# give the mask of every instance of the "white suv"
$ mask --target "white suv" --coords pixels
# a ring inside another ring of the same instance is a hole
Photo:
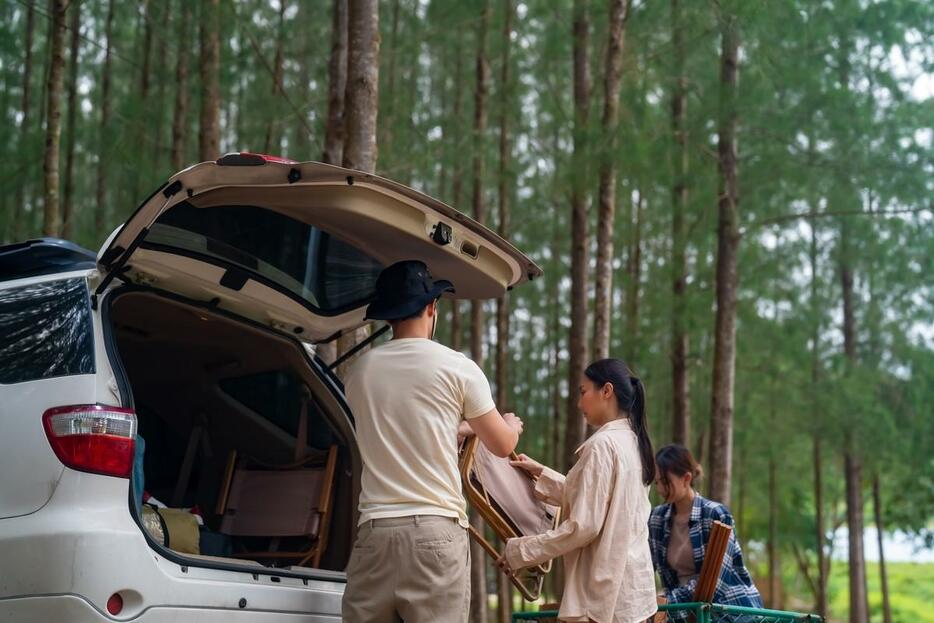
[[[185,169],[160,187],[104,245],[98,256],[65,241],[46,239],[0,247],[0,620],[7,621],[332,621],[339,620],[345,568],[353,537],[361,463],[341,383],[313,352],[315,347],[361,325],[379,268],[402,259],[423,259],[436,277],[454,281],[458,298],[485,299],[501,296],[509,287],[542,274],[539,268],[510,244],[450,207],[409,188],[375,176],[328,165],[240,153]],[[216,508],[230,482],[229,459],[234,452],[274,466],[291,462],[302,449],[322,451],[337,447],[328,543],[314,568],[242,552],[277,549],[276,539],[242,539],[222,533]],[[159,539],[143,527],[142,493],[199,516],[197,554]]]

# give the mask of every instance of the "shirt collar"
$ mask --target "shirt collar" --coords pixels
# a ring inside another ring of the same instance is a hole
[[[575,450],[575,454],[579,454],[591,441],[597,435],[602,433],[616,430],[625,431],[631,431],[632,428],[628,418],[618,418],[603,425],[593,433],[590,438],[586,440]]]

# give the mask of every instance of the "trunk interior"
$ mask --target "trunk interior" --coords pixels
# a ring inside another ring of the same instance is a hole
[[[257,564],[294,570],[314,568],[343,571],[349,556],[361,466],[349,420],[326,382],[314,370],[300,343],[248,322],[150,291],[130,290],[116,294],[109,311],[116,346],[132,391],[144,450],[138,453],[134,481],[149,501],[138,509],[143,527],[158,543],[166,531],[171,537],[162,544],[196,564],[243,564],[255,569]],[[330,504],[324,516],[310,505],[322,499],[319,484],[308,494],[307,475],[316,469],[322,482],[330,482]],[[159,501],[171,509],[188,509],[192,511],[152,509]],[[295,531],[296,523],[308,529]]]

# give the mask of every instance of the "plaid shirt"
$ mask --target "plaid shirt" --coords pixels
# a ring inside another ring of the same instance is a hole
[[[679,586],[678,576],[667,560],[668,548],[671,532],[673,508],[670,503],[653,508],[649,521],[649,537],[653,563],[662,580],[669,603],[692,602],[697,578],[691,579],[688,583]],[[713,602],[720,604],[762,608],[762,600],[744,563],[741,549],[734,530],[731,535]],[[734,520],[725,506],[696,494],[689,519],[689,534],[693,549],[693,555],[696,572],[700,572],[710,531],[713,521],[719,521],[733,527]]]

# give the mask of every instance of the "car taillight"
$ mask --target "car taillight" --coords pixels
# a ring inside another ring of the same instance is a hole
[[[224,155],[216,160],[216,164],[223,166],[260,166],[267,163],[297,164],[297,161],[285,157],[262,154],[251,152],[233,152]]]
[[[137,423],[134,410],[100,405],[80,405],[48,409],[43,416],[43,424],[52,449],[63,464],[76,470],[125,478],[130,476],[133,464]]]

